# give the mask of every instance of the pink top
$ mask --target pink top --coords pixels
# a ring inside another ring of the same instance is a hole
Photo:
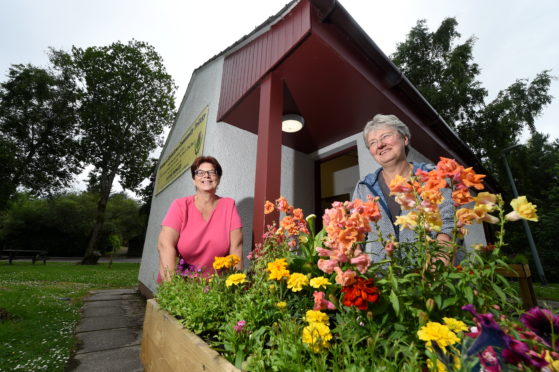
[[[207,221],[203,219],[201,212],[195,207],[194,195],[174,200],[161,224],[175,229],[179,234],[177,245],[178,252],[186,262],[205,272],[209,271],[213,272],[213,265],[214,257],[219,256],[223,257],[229,254],[230,244],[230,232],[243,226],[233,198],[219,198],[215,208]]]

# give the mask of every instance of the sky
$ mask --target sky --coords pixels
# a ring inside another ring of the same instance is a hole
[[[176,98],[178,108],[185,92],[193,70],[251,31],[284,6],[289,0],[206,0],[202,1],[182,0],[0,0],[0,81],[5,81],[10,64],[26,63],[48,67],[48,48],[69,50],[73,47],[103,46],[119,40],[125,42],[134,39],[151,43],[163,58],[165,66],[177,85]],[[430,30],[435,30],[446,17],[456,17],[462,41],[475,36],[474,60],[481,68],[479,79],[489,93],[488,101],[518,79],[532,79],[542,70],[551,70],[552,75],[559,75],[559,0],[541,0],[533,2],[521,0],[396,0],[390,1],[362,0],[340,0],[340,2],[375,43],[389,56],[395,51],[397,43],[405,40],[407,34],[419,19],[425,19]],[[538,131],[549,134],[551,139],[559,139],[559,80],[553,80],[550,93],[556,98],[535,122]]]

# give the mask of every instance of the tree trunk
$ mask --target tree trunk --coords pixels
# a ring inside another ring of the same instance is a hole
[[[100,184],[100,198],[97,207],[97,212],[95,221],[85,254],[81,262],[82,265],[96,265],[101,255],[96,249],[101,231],[104,223],[106,208],[115,175],[114,172],[109,175],[102,174]]]

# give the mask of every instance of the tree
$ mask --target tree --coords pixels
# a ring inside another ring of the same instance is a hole
[[[528,129],[532,136],[527,145],[517,149],[509,155],[509,162],[520,193],[525,195],[539,206],[540,223],[533,225],[535,239],[549,276],[559,278],[559,271],[551,268],[558,265],[559,256],[553,246],[556,226],[559,222],[559,188],[558,184],[559,164],[559,142],[549,143],[548,138],[537,132],[534,124],[537,117],[552,99],[549,90],[552,78],[548,70],[541,72],[532,81],[520,79],[499,93],[493,101],[485,104],[486,91],[478,80],[479,67],[473,60],[472,49],[476,40],[472,37],[461,44],[457,42],[460,35],[456,30],[458,23],[454,18],[446,18],[435,32],[430,32],[422,19],[412,29],[404,42],[397,45],[397,49],[392,57],[395,63],[446,121],[471,148],[491,174],[499,181],[506,200],[511,200],[513,196],[504,168],[501,153],[504,148],[519,143],[523,130]],[[509,252],[519,253],[526,250],[527,244],[525,235],[520,225],[511,225],[506,237],[510,244]]]
[[[17,64],[9,69],[8,80],[0,84],[0,161],[1,188],[4,207],[7,199],[14,194],[18,186],[36,195],[44,195],[67,186],[81,168],[76,156],[77,144],[75,137],[77,133],[75,110],[77,102],[75,83],[69,74],[47,70],[29,65]]]
[[[456,129],[461,139],[466,142],[489,170],[498,178],[503,179],[500,157],[500,152],[503,148],[518,143],[522,131],[527,128],[533,131],[535,119],[552,99],[549,93],[549,89],[552,78],[547,70],[542,72],[530,83],[526,80],[518,80],[509,87],[501,91],[495,99],[487,105],[484,100],[488,93],[477,79],[480,72],[479,67],[473,60],[472,50],[475,42],[473,36],[460,45],[457,40],[460,36],[456,29],[458,24],[455,18],[446,18],[435,32],[429,32],[424,20],[420,20],[408,35],[406,41],[397,45],[397,49],[392,57],[394,62],[439,113],[447,123]]]
[[[121,183],[124,188],[133,190],[149,175],[150,169],[149,153],[161,142],[160,136],[165,126],[170,125],[174,117],[174,84],[171,76],[166,73],[162,59],[153,47],[143,42],[133,40],[126,44],[117,42],[108,46],[83,49],[74,47],[70,54],[63,51],[52,51],[53,61],[58,68],[74,76],[79,83],[79,126],[81,131],[80,144],[81,160],[94,166],[89,179],[94,179],[100,193],[97,209],[96,219],[82,264],[94,264],[98,261],[94,253],[99,235],[103,225],[106,207],[116,176],[120,176]]]

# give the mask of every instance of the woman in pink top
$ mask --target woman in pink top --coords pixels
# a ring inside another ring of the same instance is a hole
[[[191,172],[196,191],[194,195],[174,200],[163,220],[158,242],[158,249],[160,257],[159,277],[167,281],[176,270],[177,252],[187,264],[193,265],[207,275],[214,272],[213,265],[214,257],[236,254],[241,260],[236,267],[242,270],[242,224],[234,200],[216,195],[216,191],[222,175],[222,168],[216,159],[210,156],[196,158],[191,167]]]

